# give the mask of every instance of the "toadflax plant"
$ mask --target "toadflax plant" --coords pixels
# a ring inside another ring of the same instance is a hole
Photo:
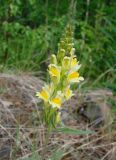
[[[51,57],[51,63],[48,67],[48,71],[50,78],[50,82],[45,84],[40,92],[37,92],[36,95],[37,96],[43,100],[44,104],[43,112],[43,116],[42,116],[45,123],[48,127],[48,128],[52,128],[57,127],[55,126],[61,122],[60,112],[63,103],[71,98],[74,94],[74,93],[71,89],[71,85],[74,83],[79,83],[79,82],[84,80],[84,78],[80,76],[79,71],[79,70],[81,66],[78,61],[75,54],[75,50],[73,40],[73,27],[69,25],[66,28],[65,32],[60,42],[58,47],[58,51],[57,55],[53,54]]]

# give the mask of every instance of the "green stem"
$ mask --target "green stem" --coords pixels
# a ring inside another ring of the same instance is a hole
[[[52,130],[53,129],[49,127],[48,126],[47,131],[45,135],[45,143],[43,149],[43,154],[42,152],[43,158],[43,160],[46,160],[47,148],[48,142],[49,144],[49,138]]]

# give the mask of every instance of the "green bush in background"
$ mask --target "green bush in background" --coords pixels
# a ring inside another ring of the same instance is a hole
[[[46,62],[49,57],[51,53],[56,53],[57,48],[57,44],[65,27],[67,23],[73,22],[75,26],[75,47],[77,51],[77,55],[83,66],[81,70],[82,74],[89,79],[94,80],[94,84],[101,80],[102,82],[107,80],[107,86],[113,87],[111,84],[114,84],[115,78],[115,67],[116,57],[115,52],[116,48],[115,41],[116,30],[115,26],[116,22],[115,17],[115,2],[112,0],[72,0],[32,0],[1,0],[0,3],[0,70],[2,71],[7,68],[11,70],[32,71],[34,72],[44,70]]]

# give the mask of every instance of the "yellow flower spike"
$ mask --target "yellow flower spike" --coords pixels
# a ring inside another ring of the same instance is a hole
[[[74,95],[72,89],[71,91],[70,86],[68,86],[66,90],[65,95],[66,100],[70,99],[73,95]]]
[[[50,64],[49,67],[49,72],[52,77],[57,77],[59,81],[60,77],[61,68],[57,66],[54,64]]]
[[[43,100],[44,100],[45,107],[43,107],[44,110],[42,111],[46,114],[45,115],[44,117],[43,115],[44,121],[48,127],[54,127],[59,123],[61,122],[61,115],[60,110],[63,103],[67,100],[68,100],[74,95],[73,92],[70,87],[72,83],[79,82],[83,80],[84,80],[84,78],[80,76],[78,71],[81,65],[79,63],[75,55],[75,50],[73,40],[73,30],[74,30],[72,26],[68,25],[66,28],[66,30],[58,46],[58,49],[57,56],[54,54],[51,55],[51,63],[48,67],[48,71],[50,76],[50,84],[43,87],[41,92],[37,92],[36,95],[37,96]],[[57,91],[60,90],[62,91]],[[50,106],[50,110],[49,108]]]
[[[64,69],[68,69],[70,65],[70,57],[65,56],[63,60],[62,65]]]
[[[49,100],[50,96],[50,95],[47,90],[43,87],[42,91],[41,92],[37,92],[36,95],[38,97],[42,99],[46,102]]]
[[[84,80],[84,78],[79,76],[79,72],[75,72],[77,71],[70,73],[68,76],[68,82],[72,83],[77,82],[77,83]]]
[[[57,59],[55,54],[52,54],[51,57],[51,62],[52,64],[56,64],[57,66]]]

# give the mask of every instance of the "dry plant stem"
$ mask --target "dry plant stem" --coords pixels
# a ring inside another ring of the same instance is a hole
[[[116,150],[116,147],[114,147],[106,153],[105,156],[103,156],[101,160],[105,160],[106,156],[107,158],[108,156],[109,155],[114,151]]]

